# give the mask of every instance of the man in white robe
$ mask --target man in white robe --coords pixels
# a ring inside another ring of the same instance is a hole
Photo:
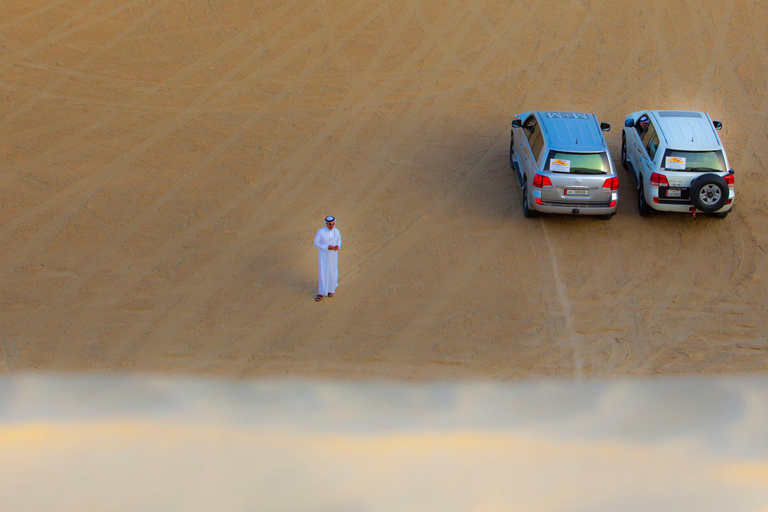
[[[342,243],[340,232],[335,226],[336,222],[334,217],[329,216],[325,218],[326,227],[319,229],[316,234],[314,241],[314,246],[319,250],[319,277],[318,281],[319,287],[318,294],[314,300],[320,301],[323,296],[332,297],[335,292],[338,285],[338,251],[340,250]]]

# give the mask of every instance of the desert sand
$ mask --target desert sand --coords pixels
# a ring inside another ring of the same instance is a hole
[[[417,1],[203,2],[188,0],[3,0],[0,19],[0,372],[108,372],[244,378],[280,376],[420,380],[467,378],[501,380],[540,376],[585,377],[763,373],[768,365],[766,154],[768,150],[768,6],[763,2],[509,2]],[[508,166],[509,124],[515,113],[536,109],[590,111],[614,127],[606,136],[617,167],[624,115],[643,108],[704,110],[725,124],[721,135],[737,177],[735,211],[726,219],[676,214],[640,218],[629,174],[621,169],[620,206],[613,220],[577,217],[522,218],[519,189]],[[315,304],[317,254],[311,239],[327,214],[335,215],[345,241],[340,256],[340,287],[335,297]]]

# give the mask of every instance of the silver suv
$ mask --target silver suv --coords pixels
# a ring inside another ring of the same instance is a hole
[[[575,112],[542,111],[521,113],[512,122],[510,153],[510,164],[522,188],[522,209],[525,217],[533,217],[538,212],[578,215],[600,215],[608,219],[616,213],[619,183],[602,131],[610,130],[609,123],[599,123],[595,115]]]
[[[649,216],[654,210],[676,212],[709,213],[723,219],[732,209],[735,196],[733,170],[730,169],[725,151],[716,131],[721,129],[723,123],[712,121],[707,113],[686,111],[649,111],[634,112],[627,116],[623,127],[621,161],[623,166],[629,170],[638,192],[638,209],[642,216]]]

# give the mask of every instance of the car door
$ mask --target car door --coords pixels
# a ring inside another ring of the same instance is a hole
[[[532,114],[523,122],[523,131],[525,138],[519,142],[521,150],[519,155],[523,160],[518,160],[529,184],[530,185],[537,170],[537,162],[539,154],[543,145],[543,140],[539,124],[535,116]]]
[[[527,139],[525,130],[522,126],[519,128],[515,128],[513,124],[512,132],[511,147],[511,151],[513,158],[511,165],[521,186],[523,184],[525,169],[524,164],[524,160],[527,155],[526,151],[527,145]]]
[[[649,122],[648,127],[642,138],[642,144],[643,148],[640,159],[641,163],[640,168],[644,179],[649,177],[651,173],[655,170],[655,162],[654,164],[659,146],[659,138],[655,128],[652,122]]]
[[[649,114],[643,113],[634,124],[634,128],[627,130],[627,158],[637,181],[639,182],[640,174],[644,172],[643,165],[643,159],[646,152],[644,147],[643,138],[651,124]]]

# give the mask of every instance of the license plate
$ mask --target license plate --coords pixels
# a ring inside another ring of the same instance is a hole
[[[589,191],[584,189],[565,189],[565,195],[569,195],[586,196],[589,194]]]
[[[668,189],[667,192],[666,197],[681,197],[681,190],[679,189]]]

